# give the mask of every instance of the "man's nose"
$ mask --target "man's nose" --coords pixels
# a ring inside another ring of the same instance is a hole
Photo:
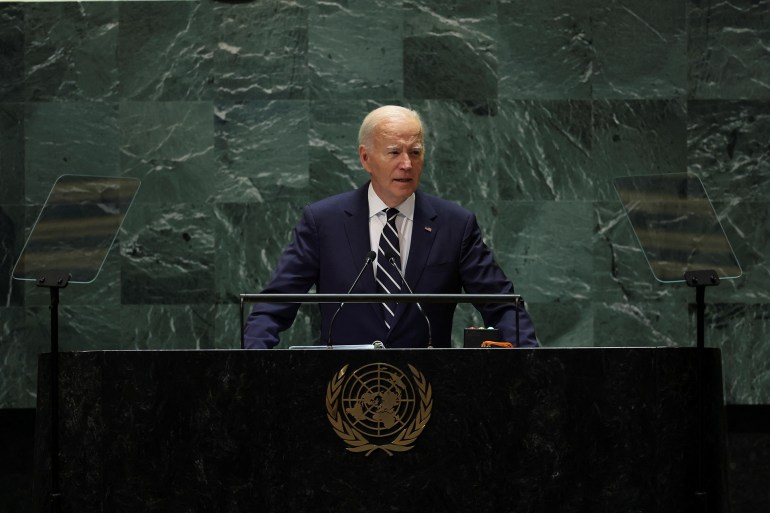
[[[405,169],[411,169],[412,166],[412,162],[410,157],[408,153],[404,152],[401,157],[401,166]]]

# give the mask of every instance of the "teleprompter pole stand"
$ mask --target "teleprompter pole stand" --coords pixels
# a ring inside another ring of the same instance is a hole
[[[699,510],[704,512],[708,511],[708,497],[703,477],[703,452],[705,444],[703,390],[702,392],[703,356],[705,345],[705,287],[719,285],[720,280],[716,272],[712,270],[687,271],[684,275],[687,285],[696,289],[696,297],[697,361],[698,368],[696,376],[698,403],[698,475],[697,488],[695,494]]]
[[[71,275],[55,273],[46,273],[36,281],[37,286],[48,288],[50,292],[51,347],[50,378],[50,403],[51,407],[50,430],[51,489],[50,494],[50,512],[59,513],[61,509],[61,496],[59,478],[59,385],[58,380],[59,376],[58,363],[58,319],[59,291],[68,285]]]

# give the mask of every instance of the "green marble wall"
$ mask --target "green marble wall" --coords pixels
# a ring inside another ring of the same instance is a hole
[[[62,173],[140,177],[144,183],[99,279],[92,285],[73,285],[62,292],[62,349],[238,348],[238,292],[257,292],[269,277],[304,203],[363,184],[356,148],[357,127],[365,112],[378,105],[397,101],[422,112],[429,132],[423,188],[473,208],[499,261],[527,300],[544,347],[694,345],[693,291],[681,286],[658,286],[649,271],[610,183],[615,176],[692,170],[703,179],[746,274],[709,291],[707,344],[723,348],[726,396],[729,403],[770,403],[770,264],[770,107],[770,0],[707,3],[700,0],[547,1],[501,0],[338,0],[262,0],[251,2],[0,3],[0,408],[35,406],[36,356],[49,345],[48,293],[9,279],[11,268],[53,181]],[[284,344],[307,343],[316,335],[317,312],[305,306]],[[471,307],[459,311],[455,330],[476,321]]]

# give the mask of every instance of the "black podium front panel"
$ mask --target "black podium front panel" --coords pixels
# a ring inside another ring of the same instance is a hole
[[[578,348],[518,350],[494,349],[440,350],[105,351],[61,354],[60,420],[62,512],[474,512],[673,512],[700,511],[695,493],[705,491],[708,511],[726,511],[723,461],[724,426],[720,353],[717,349],[663,348]],[[48,385],[49,355],[41,355],[36,456],[36,486],[39,512],[47,509],[49,417]]]

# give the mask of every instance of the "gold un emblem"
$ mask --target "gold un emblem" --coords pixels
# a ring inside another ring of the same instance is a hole
[[[394,452],[402,452],[410,450],[430,418],[432,407],[432,391],[424,376],[413,365],[408,365],[411,376],[396,367],[385,363],[373,363],[361,367],[349,374],[347,364],[336,373],[328,384],[326,398],[327,417],[337,435],[348,445],[347,450],[368,455],[380,448],[391,457]]]

